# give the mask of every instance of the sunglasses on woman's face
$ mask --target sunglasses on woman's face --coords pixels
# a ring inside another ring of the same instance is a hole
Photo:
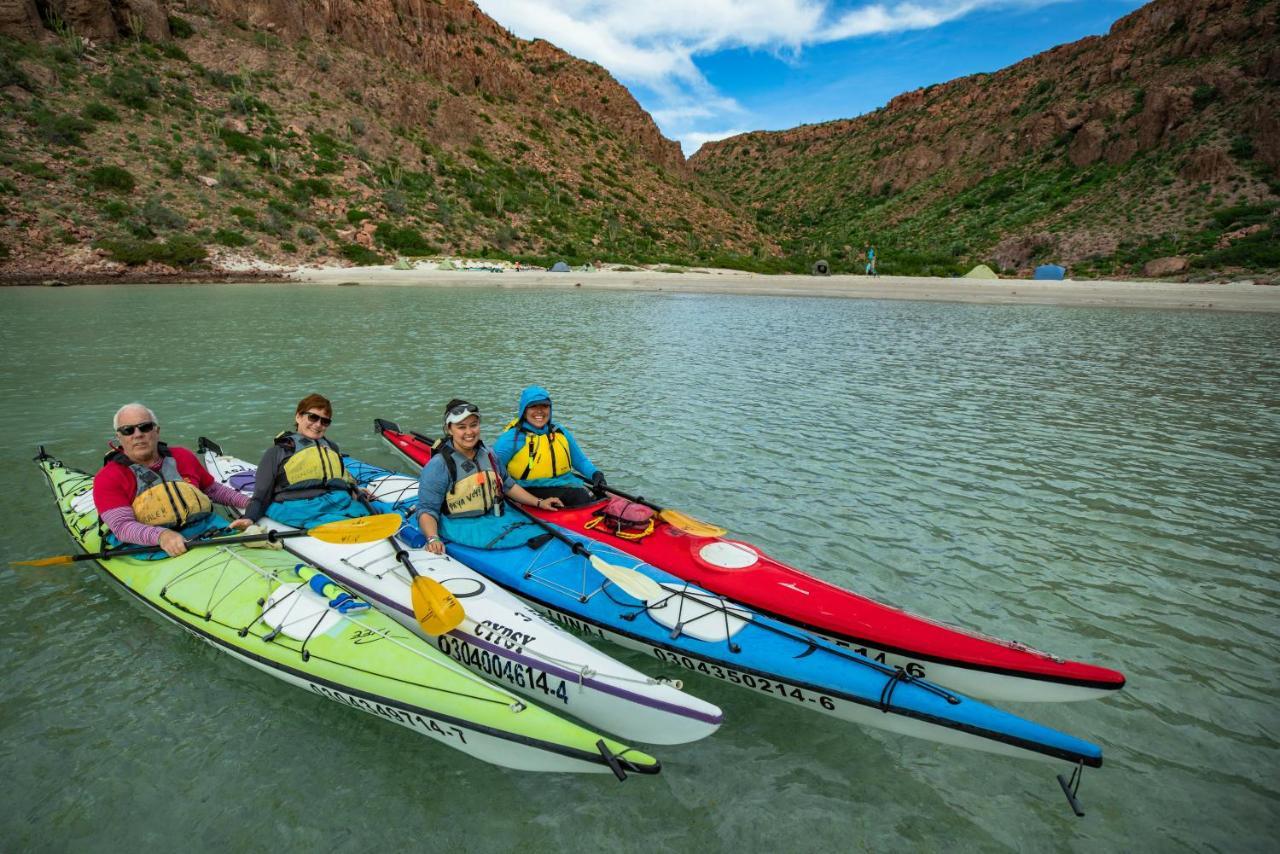
[[[308,411],[303,414],[310,424],[319,424],[324,427],[328,427],[332,422],[331,418],[315,414],[315,413]]]
[[[122,436],[128,437],[133,435],[136,430],[143,434],[149,433],[157,426],[155,422],[149,421],[133,425],[124,426],[116,428],[116,432]]]

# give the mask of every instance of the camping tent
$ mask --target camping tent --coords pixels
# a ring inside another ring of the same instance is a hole
[[[446,259],[442,261],[438,264],[436,269],[441,270],[455,270],[456,268],[454,264],[451,260]]]
[[[965,278],[984,279],[999,279],[998,275],[988,266],[984,264],[981,264],[976,266],[964,276]]]
[[[569,266],[563,261],[557,261],[550,269],[551,272],[570,272]]]
[[[1064,267],[1054,264],[1039,265],[1035,270],[1033,278],[1036,280],[1063,280],[1065,272]]]

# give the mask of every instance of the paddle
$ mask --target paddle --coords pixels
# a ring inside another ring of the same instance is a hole
[[[721,537],[728,533],[727,529],[706,523],[677,510],[661,507],[639,496],[634,496],[622,491],[611,485],[607,485],[603,488],[608,492],[635,503],[642,504],[658,512],[659,518],[678,530],[695,536],[708,537]],[[578,477],[588,483],[592,482],[579,474]]]
[[[586,557],[595,569],[629,595],[643,602],[657,601],[671,595],[652,579],[632,569],[608,563],[593,553],[579,542],[569,537],[553,526],[525,511],[522,506],[508,498],[508,502],[547,533],[569,546],[574,553]]]
[[[188,549],[266,541],[274,542],[282,539],[304,536],[310,536],[328,543],[343,544],[355,544],[371,542],[389,537],[398,530],[403,521],[398,514],[381,514],[327,523],[308,530],[278,532],[274,531],[258,534],[185,541]],[[12,565],[40,567],[65,564],[86,560],[110,558],[155,551],[160,547],[145,545],[135,545],[88,554],[68,554],[27,561],[13,561]]]
[[[452,593],[441,583],[418,573],[405,551],[393,540],[392,544],[396,549],[396,558],[404,565],[411,577],[411,601],[415,619],[426,634],[434,637],[457,628],[466,617],[465,610]]]
[[[416,528],[408,527],[398,514],[388,514],[395,517],[399,523],[394,531],[387,535],[388,543],[393,547],[396,559],[404,566],[410,575],[411,601],[415,619],[426,634],[434,637],[450,631],[459,626],[466,616],[465,611],[454,595],[439,582],[418,573],[407,553],[394,538],[397,533],[410,547],[419,548],[425,545],[425,538],[420,542],[416,540],[423,535]],[[360,491],[353,488],[351,494],[368,509],[373,510],[369,499]]]
[[[633,496],[611,486],[606,486],[605,490],[627,500],[647,506],[658,512],[659,518],[678,530],[694,536],[709,537],[721,537],[728,533],[727,529],[703,522],[678,510],[661,507],[638,496]],[[384,436],[389,431],[409,435],[425,443],[430,447],[435,443],[431,438],[415,431],[404,431],[396,423],[381,419],[375,419],[375,431]],[[592,483],[589,479],[575,472],[575,475],[588,484]]]

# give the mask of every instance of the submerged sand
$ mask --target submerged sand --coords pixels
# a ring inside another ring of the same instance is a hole
[[[286,275],[290,279],[306,283],[438,287],[554,288],[679,293],[705,293],[940,301],[967,303],[1218,310],[1252,312],[1280,312],[1280,287],[1256,284],[1249,281],[1222,283],[1189,283],[1149,281],[1035,281],[1031,280],[842,275],[823,277],[800,275],[767,275],[728,270],[691,268],[682,272],[661,272],[657,270],[598,270],[562,273],[506,270],[502,272],[444,270],[421,268],[402,270],[377,266],[348,268],[302,268]]]

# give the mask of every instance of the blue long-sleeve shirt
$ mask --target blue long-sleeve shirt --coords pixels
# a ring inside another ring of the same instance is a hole
[[[553,426],[565,436],[570,452],[571,471],[557,477],[524,479],[515,481],[524,487],[581,486],[581,480],[572,473],[576,471],[586,478],[591,479],[598,469],[582,450],[571,432],[561,424],[556,424],[549,413],[547,424],[540,428],[534,428],[526,422],[522,423],[525,411],[530,404],[544,401],[551,405],[550,394],[542,386],[530,385],[522,391],[516,423],[503,432],[494,442],[493,450],[506,474],[510,461],[528,440],[525,434],[546,435]]]

